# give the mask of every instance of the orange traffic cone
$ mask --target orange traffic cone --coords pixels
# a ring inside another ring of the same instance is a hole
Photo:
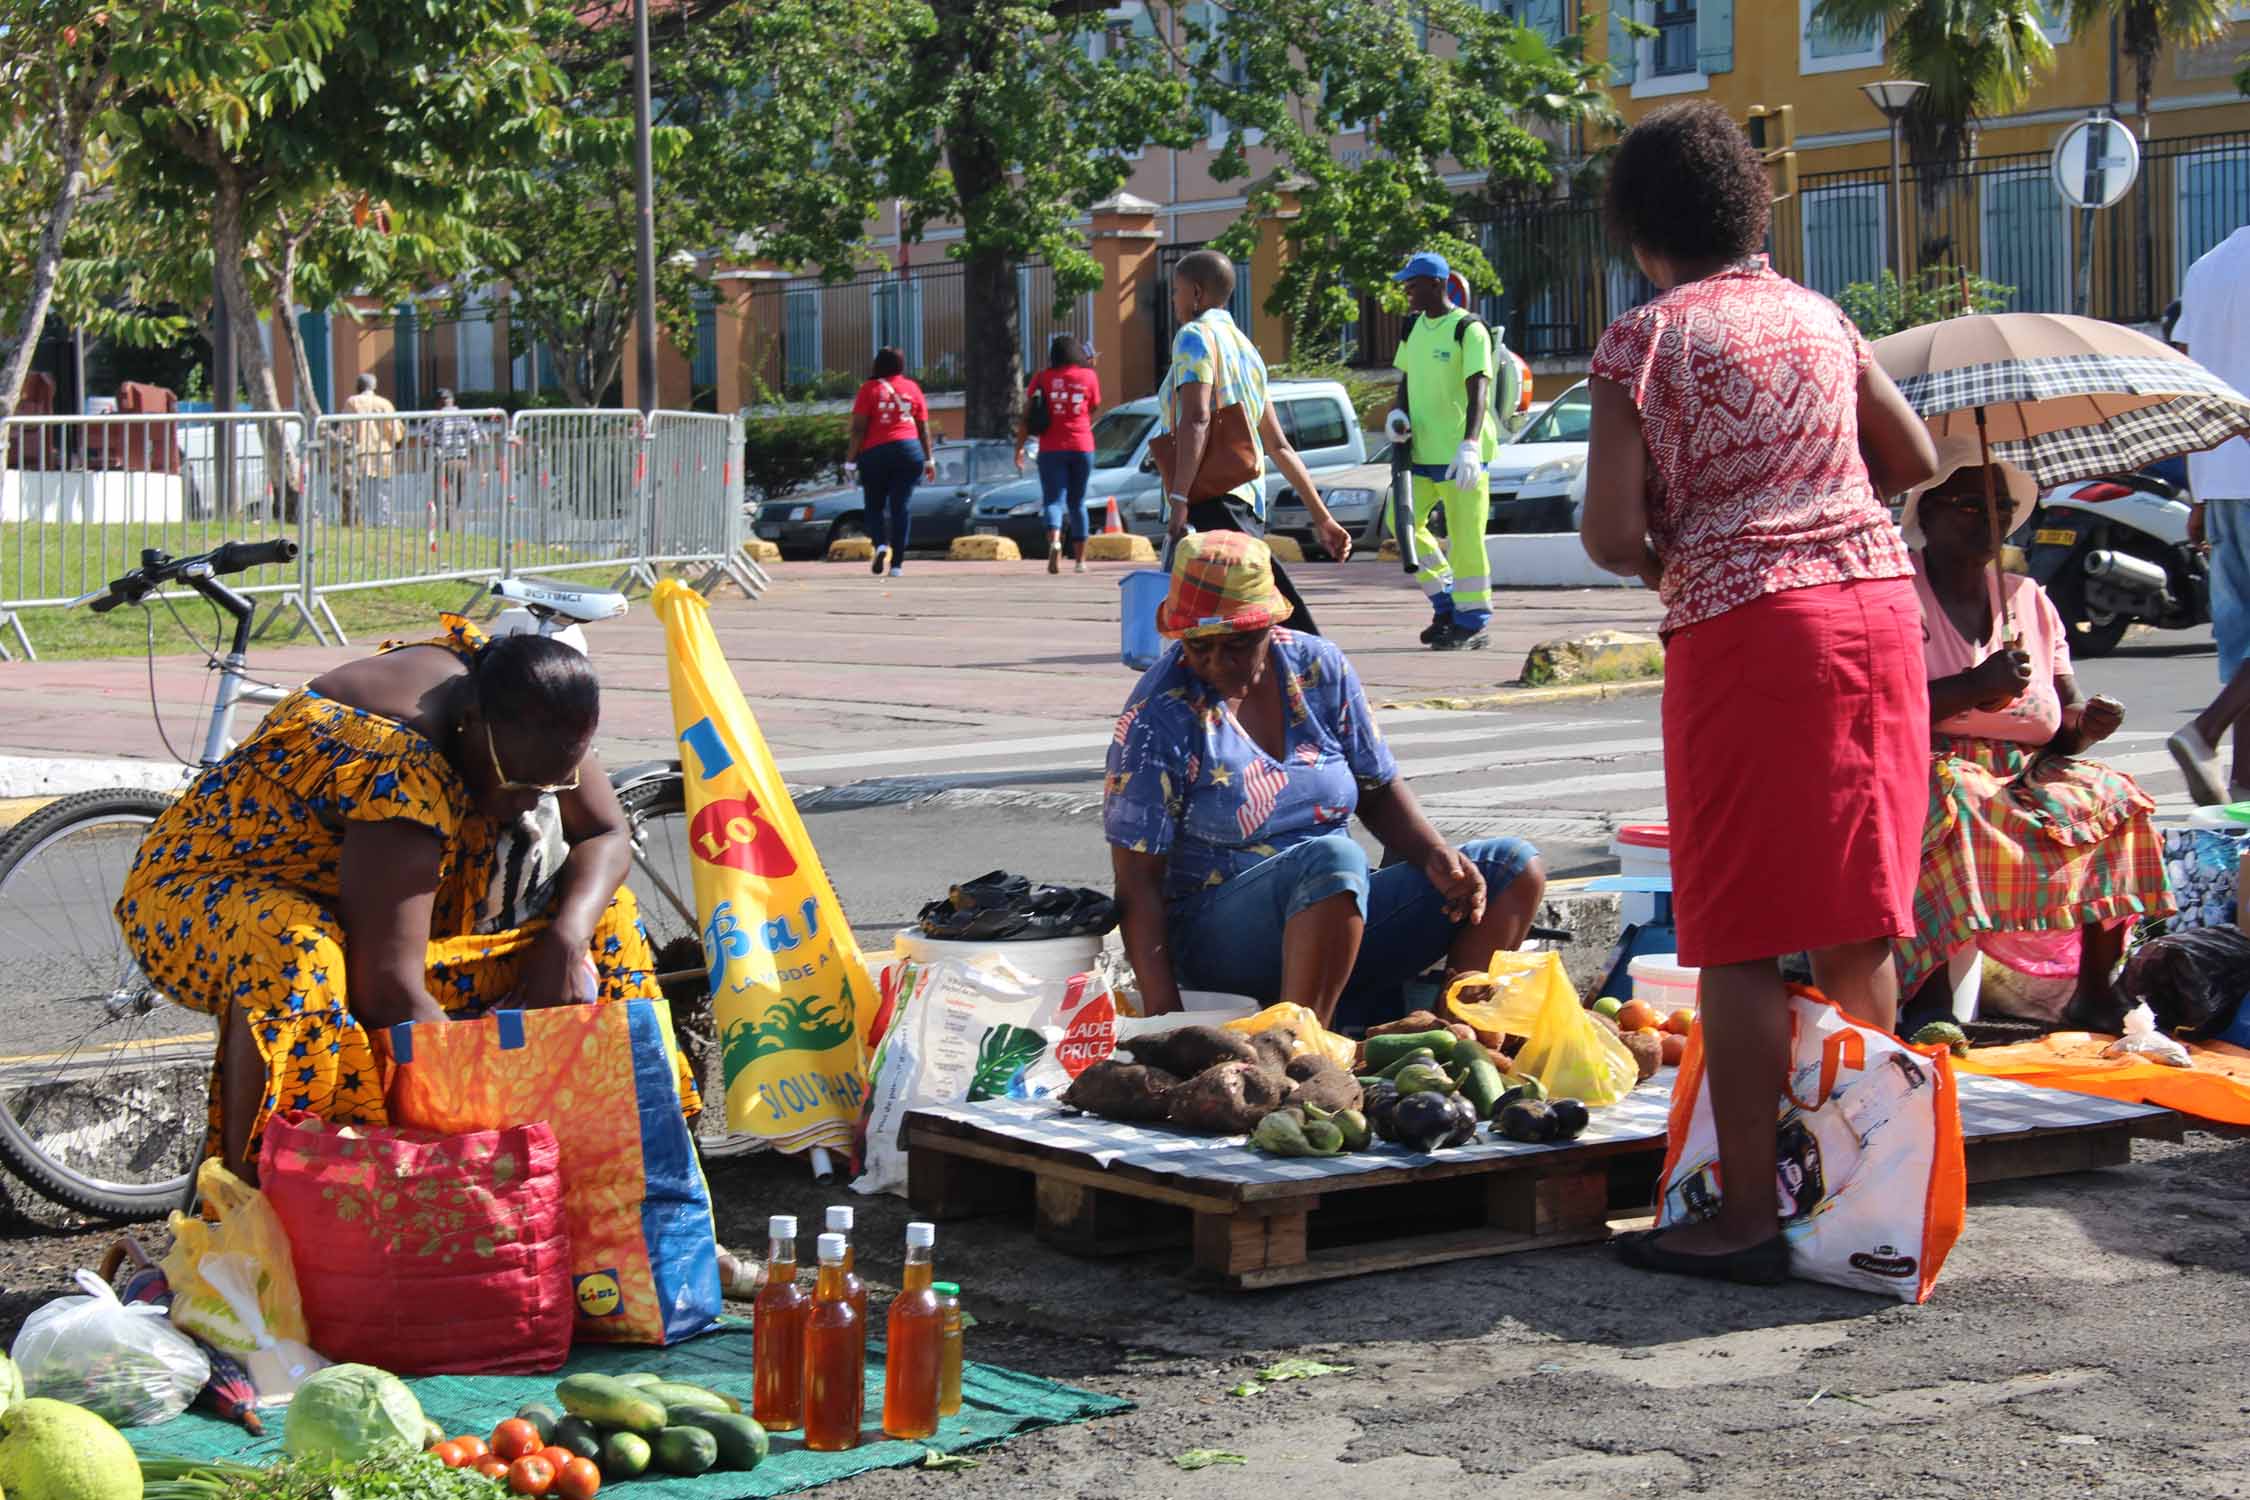
[[[1104,535],[1119,534],[1123,532],[1116,498],[1113,496],[1108,499],[1105,524],[1103,530]]]

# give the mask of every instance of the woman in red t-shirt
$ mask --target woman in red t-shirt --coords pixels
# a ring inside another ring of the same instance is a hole
[[[858,390],[852,409],[846,474],[856,471],[863,492],[866,523],[875,548],[871,572],[878,576],[901,574],[909,538],[911,496],[922,477],[936,478],[929,437],[927,404],[920,386],[904,374],[905,360],[899,349],[885,346],[876,353],[868,379]]]
[[[1700,1020],[1724,1194],[1715,1217],[1623,1243],[1635,1266],[1749,1282],[1781,1280],[1790,1262],[1778,1225],[1776,1120],[1790,1060],[1790,1014],[1778,959],[1808,951],[1819,988],[1857,1020],[1891,1030],[1898,998],[1890,942],[1913,934],[1912,903],[1928,798],[1929,711],[1911,566],[1883,498],[1927,479],[1937,462],[1931,437],[1836,305],[1771,271],[1763,255],[1772,192],[1763,158],[1721,106],[1703,101],[1655,110],[1619,142],[1606,186],[1608,220],[1661,294],[1608,327],[1591,362],[1592,431],[1581,536],[1598,565],[1656,587],[1665,605],[1664,759],[1680,962],[1700,968]]]
[[[1049,531],[1048,572],[1057,574],[1066,541],[1077,572],[1084,573],[1084,547],[1089,528],[1084,499],[1091,472],[1093,415],[1102,403],[1098,379],[1079,340],[1067,334],[1052,339],[1049,366],[1033,377],[1027,389],[1024,415],[1018,426],[1015,465],[1021,471],[1034,408],[1044,408],[1045,424],[1039,432],[1038,466],[1046,524]]]

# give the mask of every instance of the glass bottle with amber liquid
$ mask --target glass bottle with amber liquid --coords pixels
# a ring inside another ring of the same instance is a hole
[[[941,1346],[940,1417],[956,1415],[963,1405],[964,1323],[958,1284],[938,1281],[934,1286],[941,1302],[943,1337]]]
[[[802,1423],[806,1324],[812,1301],[797,1281],[796,1249],[797,1219],[789,1214],[770,1217],[766,1282],[756,1298],[753,1343],[753,1413],[755,1420],[770,1432],[798,1431]]]
[[[938,1427],[942,1368],[943,1314],[940,1298],[933,1288],[934,1224],[913,1221],[906,1226],[906,1249],[901,1291],[888,1307],[885,1382],[882,1428],[888,1437],[919,1440],[933,1435]]]
[[[856,1275],[856,1248],[851,1242],[854,1225],[854,1210],[851,1206],[835,1205],[827,1208],[825,1223],[826,1232],[843,1236],[847,1242],[843,1263],[847,1293],[858,1312],[862,1328],[866,1329],[869,1309],[868,1292],[864,1281]]]
[[[847,1241],[841,1233],[826,1233],[816,1241],[820,1267],[805,1333],[803,1443],[810,1452],[842,1452],[859,1446],[865,1403],[866,1328],[863,1317],[854,1305],[847,1284]]]

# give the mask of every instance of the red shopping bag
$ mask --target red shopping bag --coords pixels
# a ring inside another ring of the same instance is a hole
[[[401,1374],[544,1372],[563,1366],[569,1352],[575,1315],[558,1146],[545,1123],[451,1135],[394,1127],[332,1124],[306,1112],[273,1115],[264,1134],[260,1181],[288,1236],[312,1346],[332,1361],[370,1364]]]

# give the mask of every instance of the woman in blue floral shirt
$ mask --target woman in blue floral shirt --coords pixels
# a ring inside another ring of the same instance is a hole
[[[1442,960],[1450,971],[1485,967],[1494,951],[1516,949],[1527,935],[1545,885],[1535,848],[1518,839],[1490,839],[1453,849],[1430,826],[1385,744],[1353,668],[1332,642],[1277,627],[1291,607],[1276,589],[1267,547],[1243,533],[1195,532],[1179,544],[1159,630],[1176,643],[1139,682],[1120,717],[1108,758],[1104,813],[1125,943],[1148,1014],[1176,1010],[1183,987],[1303,1004],[1331,1027],[1357,1029],[1397,1016],[1403,984]],[[1354,813],[1398,863],[1377,871],[1349,833]]]

